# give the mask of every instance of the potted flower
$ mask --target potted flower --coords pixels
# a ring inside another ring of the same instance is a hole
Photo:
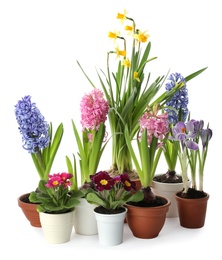
[[[118,176],[111,177],[108,172],[104,171],[99,172],[90,176],[92,183],[91,187],[88,188],[86,198],[89,203],[94,203],[96,206],[94,210],[95,216],[97,221],[98,229],[99,242],[103,245],[117,245],[122,243],[123,237],[123,233],[124,221],[126,214],[127,210],[124,205],[129,201],[133,202],[137,202],[143,200],[143,193],[140,191],[136,191],[136,184],[130,180],[128,174],[122,174]]]
[[[208,125],[206,129],[203,128],[204,124],[204,120],[197,121],[192,119],[186,122],[178,122],[173,129],[173,135],[171,138],[172,140],[180,143],[181,150],[179,154],[179,158],[180,162],[182,175],[183,179],[183,190],[175,194],[176,199],[178,204],[178,209],[180,221],[181,226],[191,228],[199,228],[204,227],[207,204],[209,197],[208,193],[204,192],[203,187],[203,182],[204,170],[208,149],[208,145],[210,140],[212,136],[212,131]],[[196,181],[196,171],[197,165],[199,168],[199,189],[197,188]],[[191,172],[191,187],[189,187],[188,182],[188,169],[189,165]],[[203,144],[201,149],[200,141]],[[187,204],[188,208],[184,208]]]
[[[79,202],[78,198],[82,196],[81,191],[77,190],[70,190],[71,183],[70,179],[74,176],[73,175],[65,172],[61,172],[63,173],[49,174],[49,180],[39,180],[38,190],[31,192],[29,198],[31,202],[35,203],[39,203],[37,210],[40,214],[40,219],[42,227],[46,240],[50,243],[64,243],[70,240],[70,238],[73,226],[73,215],[75,207]]]
[[[82,133],[81,138],[73,119],[72,124],[76,142],[78,149],[79,165],[81,177],[80,179],[81,183],[78,188],[81,189],[86,189],[91,181],[89,176],[96,173],[102,155],[107,143],[107,135],[105,123],[107,119],[108,109],[108,102],[104,99],[104,95],[102,91],[95,88],[91,92],[84,95],[81,100],[80,105],[81,118],[80,122],[82,126]],[[83,235],[92,235],[97,234],[97,226],[93,210],[96,205],[88,203],[85,199],[85,193],[81,199],[80,197],[80,204],[76,208],[75,212],[74,225],[76,233]],[[75,154],[73,163],[70,158],[66,155],[66,161],[69,174],[70,173],[77,174],[76,165],[76,159]]]
[[[118,175],[124,173],[128,173],[133,178],[138,178],[138,173],[133,169],[132,156],[126,143],[126,139],[124,131],[126,124],[132,141],[140,127],[138,121],[148,105],[152,107],[155,103],[159,103],[163,107],[166,102],[171,99],[174,94],[180,89],[183,88],[182,84],[178,84],[169,91],[166,91],[155,99],[166,78],[165,76],[158,76],[154,81],[150,83],[151,77],[150,72],[145,76],[146,65],[158,57],[149,57],[151,48],[151,42],[149,42],[149,35],[144,31],[138,28],[134,19],[128,16],[126,10],[122,13],[117,13],[117,19],[125,26],[122,31],[112,31],[108,33],[108,37],[114,41],[115,47],[107,53],[107,73],[102,71],[102,75],[98,74],[99,79],[109,105],[108,117],[112,136],[112,163],[109,173],[112,175]],[[112,68],[111,63],[113,55],[117,57],[117,71],[112,72],[110,68]],[[186,77],[187,81],[203,72],[207,68],[204,68]],[[78,64],[92,86],[96,88],[81,66],[78,61]]]
[[[183,183],[181,174],[175,170],[176,168],[178,160],[178,155],[180,148],[179,142],[175,142],[168,138],[168,136],[172,136],[172,129],[175,124],[179,121],[186,121],[188,114],[188,90],[185,78],[179,73],[172,73],[169,77],[167,82],[165,86],[167,92],[179,84],[184,86],[183,88],[178,90],[168,102],[166,102],[165,110],[168,114],[168,120],[170,125],[170,129],[168,134],[164,142],[165,149],[163,153],[168,169],[166,172],[160,174],[156,174],[153,179],[152,187],[154,192],[159,195],[164,196],[170,199],[171,203],[170,207],[167,213],[167,217],[177,217],[178,215],[177,204],[174,196],[176,192],[181,191],[183,187]]]
[[[108,109],[108,102],[104,99],[102,91],[98,89],[94,89],[89,93],[84,95],[81,100],[80,105],[81,118],[80,122],[82,126],[82,139],[79,134],[74,120],[72,120],[72,124],[76,142],[78,149],[79,162],[81,177],[81,186],[90,181],[89,176],[96,173],[101,157],[107,143],[106,141],[107,135],[105,123],[107,119]],[[70,160],[67,156],[67,166],[71,168]]]
[[[44,117],[41,113],[36,104],[31,101],[31,96],[27,95],[22,98],[15,106],[15,114],[17,122],[19,126],[18,129],[22,136],[23,148],[30,154],[38,174],[40,180],[46,180],[53,164],[56,154],[61,142],[63,134],[63,124],[61,123],[56,130],[56,131],[53,137],[53,132],[52,123],[48,124]],[[36,205],[32,203],[29,203],[29,197],[28,199],[30,193],[26,193],[18,198],[18,203],[19,205],[30,222],[32,226],[39,227],[41,226],[39,220],[39,215],[36,211]],[[33,212],[30,217],[29,213]]]
[[[152,110],[148,107],[146,112],[142,116],[139,121],[140,123],[140,128],[137,134],[137,144],[140,161],[136,158],[138,157],[132,144],[130,134],[127,126],[125,130],[126,141],[140,179],[142,185],[141,190],[144,194],[144,199],[137,203],[127,203],[126,206],[128,210],[126,219],[132,232],[136,237],[143,238],[152,238],[157,236],[163,227],[168,209],[169,209],[170,203],[169,199],[164,197],[155,195],[152,189],[152,182],[161,154],[164,149],[164,140],[169,131],[169,125],[167,112],[159,113],[159,106],[155,105]]]

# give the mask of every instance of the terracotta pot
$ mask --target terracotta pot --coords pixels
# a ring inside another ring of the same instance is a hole
[[[32,226],[35,227],[41,227],[40,219],[39,214],[39,212],[37,212],[37,208],[38,204],[31,203],[25,202],[24,203],[23,199],[28,198],[30,193],[27,193],[22,195],[16,200],[18,201],[18,205],[22,210],[25,216],[29,221]]]
[[[207,207],[207,203],[209,198],[209,194],[206,193],[206,197],[202,198],[191,199],[187,198],[183,198],[177,195],[180,193],[176,193],[175,196],[177,202],[180,225],[183,227],[190,228],[200,228],[204,226]]]
[[[166,216],[167,218],[171,218],[178,217],[178,213],[177,204],[175,197],[175,194],[183,190],[183,183],[165,183],[156,181],[152,181],[152,186],[154,194],[161,196],[166,197],[170,200],[171,204],[168,211]],[[189,181],[189,187],[191,182],[192,181]]]
[[[153,238],[157,237],[162,229],[165,222],[166,216],[166,214],[169,208],[170,204],[170,200],[167,198],[165,198],[167,202],[165,205],[156,207],[144,207],[134,206],[127,204],[125,206],[128,210],[126,216],[126,220],[129,227],[135,237],[140,238],[148,239],[149,238]],[[162,196],[158,196],[156,197],[160,197],[164,198]]]

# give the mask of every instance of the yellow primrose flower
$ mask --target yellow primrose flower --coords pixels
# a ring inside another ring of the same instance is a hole
[[[117,19],[120,19],[120,22],[123,23],[124,23],[124,20],[125,22],[127,12],[125,8],[124,13],[125,14],[118,13],[117,15]]]
[[[131,61],[127,58],[128,59],[123,59],[122,61],[122,65],[125,67],[129,68],[131,63],[129,62]]]
[[[115,49],[116,50],[117,58],[121,56],[125,57],[126,55],[126,50],[119,50],[119,49],[118,45]]]
[[[135,39],[139,42],[144,42],[142,43],[147,42],[149,35],[145,32],[147,31],[143,32],[142,33],[139,29],[138,33],[134,34],[134,39]]]
[[[138,72],[134,72],[134,79],[138,81],[139,83],[140,81],[140,80],[138,76]]]

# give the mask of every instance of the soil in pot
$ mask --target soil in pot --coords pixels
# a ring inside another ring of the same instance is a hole
[[[204,191],[200,191],[193,188],[189,188],[187,192],[187,193],[184,194],[182,191],[177,193],[177,197],[178,196],[182,198],[187,198],[192,199],[203,198],[207,196],[207,195]]]
[[[180,183],[184,182],[182,180],[182,176],[177,174],[175,171],[169,171],[168,169],[167,173],[163,174],[161,174],[154,176],[153,180],[158,182],[165,183]]]
[[[121,213],[125,211],[125,208],[121,207],[123,208],[111,209],[107,209],[101,206],[99,206],[95,208],[94,211],[98,213],[105,214],[116,214]]]
[[[133,206],[142,207],[156,207],[165,205],[168,201],[163,197],[157,196],[156,197],[153,201],[149,202],[142,201],[136,202],[128,202],[126,203]]]

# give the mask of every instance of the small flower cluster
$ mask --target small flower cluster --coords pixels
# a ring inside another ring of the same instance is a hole
[[[127,201],[140,201],[143,196],[141,192],[136,192],[136,184],[130,180],[128,175],[124,173],[118,176],[112,177],[105,171],[102,171],[90,176],[91,182],[91,188],[88,189],[86,197],[87,201],[102,206],[107,209],[115,210],[115,209],[123,207]]]
[[[117,176],[111,177],[107,172],[103,171],[101,171],[94,175],[91,175],[90,178],[93,183],[94,183],[95,187],[98,191],[109,190],[111,190],[114,186],[114,188],[119,190],[122,191],[123,189],[127,191],[135,190],[136,188],[135,182],[130,181],[129,176],[126,174],[122,174]]]
[[[67,187],[72,185],[71,181],[70,180],[73,176],[73,175],[68,173],[62,172],[64,173],[51,174],[53,175],[49,174],[49,179],[45,186],[48,188],[49,188],[57,189],[58,191],[59,186],[62,186],[64,189],[67,188]]]
[[[31,102],[31,98],[29,95],[24,97],[20,100],[18,102],[15,106],[15,111],[16,119],[19,125],[19,129],[21,134],[22,134],[22,140],[24,143],[23,148],[27,150],[28,150],[29,153],[36,153],[48,146],[48,145],[50,141],[50,137],[48,133],[49,126],[48,124],[44,119],[44,117],[36,106],[36,104]]]

